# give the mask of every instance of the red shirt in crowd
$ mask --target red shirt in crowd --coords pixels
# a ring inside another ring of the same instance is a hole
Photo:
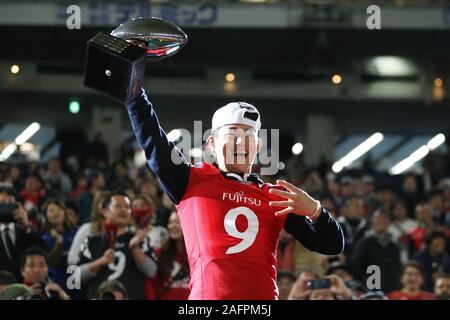
[[[413,295],[413,294],[400,290],[398,291],[390,292],[388,295],[388,299],[391,300],[434,300],[436,296],[432,293],[424,291],[420,291],[419,293]]]
[[[171,273],[162,279],[161,279],[156,275],[152,278],[146,278],[145,283],[145,289],[146,299],[151,300],[187,300],[190,292],[189,287],[190,276],[189,275],[189,269],[183,266],[186,260],[186,252],[177,251],[171,272]],[[155,249],[155,255],[159,258],[161,253],[161,249]]]

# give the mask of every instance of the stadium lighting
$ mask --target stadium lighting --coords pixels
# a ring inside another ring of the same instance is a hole
[[[335,173],[341,172],[343,168],[349,166],[353,162],[359,158],[373,148],[378,144],[384,139],[384,135],[378,132],[372,135],[364,141],[349,152],[349,153],[333,164],[332,169]]]
[[[234,82],[236,79],[236,77],[234,73],[227,73],[225,77],[225,80],[228,82]]]
[[[440,133],[438,134],[428,141],[427,145],[430,150],[433,150],[437,148],[445,142],[446,138],[444,134]]]
[[[402,173],[408,169],[412,166],[417,162],[424,158],[428,154],[430,150],[427,145],[422,145],[421,147],[416,150],[407,157],[399,162],[394,166],[390,169],[391,174],[397,175]]]
[[[417,162],[421,160],[429,154],[429,152],[437,148],[444,143],[446,138],[444,134],[439,133],[428,141],[426,145],[423,145],[416,150],[407,157],[402,160],[395,165],[390,169],[391,174],[396,175],[403,173],[411,167]]]
[[[11,66],[10,71],[13,74],[18,74],[20,71],[20,69],[18,65],[15,64]]]
[[[440,78],[436,78],[434,81],[434,86],[437,87],[442,87],[443,85],[443,80]]]
[[[78,101],[74,100],[69,103],[69,109],[70,113],[76,114],[79,113],[80,109],[80,103]]]
[[[7,160],[17,149],[17,145],[15,143],[11,143],[2,151],[1,155],[2,161]]]
[[[416,66],[412,62],[407,59],[401,57],[393,56],[380,56],[372,58],[368,61],[367,68],[370,74],[385,77],[398,77],[411,76],[416,74],[417,70]]]
[[[36,122],[30,124],[21,134],[16,137],[15,142],[18,145],[20,145],[24,143],[30,139],[40,128],[40,124]]]
[[[337,84],[336,85],[341,83],[342,81],[342,76],[338,75],[340,74],[336,74],[334,75],[333,75],[331,80],[333,84]]]

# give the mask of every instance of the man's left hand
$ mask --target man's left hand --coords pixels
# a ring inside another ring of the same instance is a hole
[[[275,215],[284,215],[290,213],[302,216],[306,216],[312,219],[312,220],[316,220],[319,216],[321,211],[321,206],[319,201],[314,199],[307,193],[284,180],[276,180],[277,186],[280,186],[286,189],[288,191],[284,191],[277,189],[273,188],[269,190],[269,193],[288,199],[283,201],[270,201],[269,205],[273,207],[284,207],[284,209],[276,212]]]

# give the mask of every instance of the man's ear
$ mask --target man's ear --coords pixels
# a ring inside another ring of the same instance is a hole
[[[209,137],[208,135],[207,141],[207,145],[213,150],[215,149],[215,145],[213,136],[211,134]]]

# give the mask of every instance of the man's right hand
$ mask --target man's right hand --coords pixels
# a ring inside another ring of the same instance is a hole
[[[14,217],[16,221],[20,227],[25,228],[29,226],[30,224],[29,220],[28,219],[28,215],[26,211],[20,203],[18,203],[18,207],[13,213]]]
[[[108,265],[110,263],[114,262],[115,258],[115,251],[111,249],[107,249],[101,258],[103,260],[101,260],[103,265]]]

